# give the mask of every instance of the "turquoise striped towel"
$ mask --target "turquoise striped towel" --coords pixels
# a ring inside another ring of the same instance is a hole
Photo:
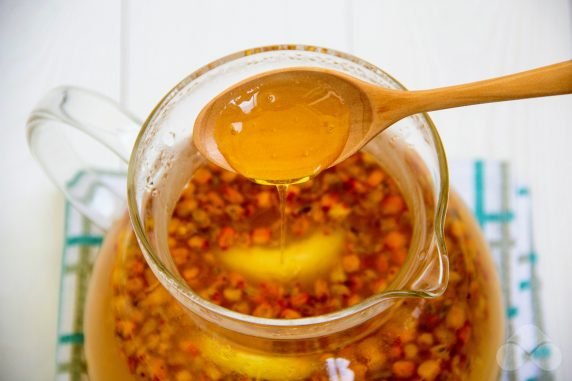
[[[559,360],[555,354],[556,350],[543,332],[543,322],[539,298],[539,282],[536,271],[537,254],[534,249],[532,233],[530,192],[527,187],[520,185],[512,179],[509,166],[506,162],[490,161],[453,161],[450,165],[452,184],[473,211],[491,247],[500,276],[506,305],[507,327],[507,341],[500,349],[497,357],[503,369],[502,380],[519,381],[552,380],[551,371]],[[83,310],[90,272],[102,239],[102,233],[67,203],[65,210],[65,244],[62,258],[57,353],[57,379],[62,381],[87,379],[85,358],[83,352]]]

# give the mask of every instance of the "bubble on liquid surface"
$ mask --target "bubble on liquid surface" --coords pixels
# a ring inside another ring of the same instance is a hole
[[[330,134],[333,133],[335,128],[334,127],[330,122],[324,122],[323,126],[324,126],[326,133]]]
[[[267,96],[267,100],[270,104],[275,103],[276,99],[276,96],[273,94],[268,94]]]
[[[233,135],[237,135],[241,132],[242,132],[243,125],[242,122],[232,122],[230,126],[232,136]]]

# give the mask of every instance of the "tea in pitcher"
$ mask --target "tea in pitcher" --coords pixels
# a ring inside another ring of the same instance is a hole
[[[185,281],[201,297],[213,303],[242,314],[275,319],[295,319],[334,313],[385,290],[407,259],[407,250],[411,240],[412,222],[407,201],[392,177],[368,154],[360,152],[342,163],[323,172],[305,183],[290,186],[285,200],[288,238],[281,263],[279,201],[274,188],[256,184],[236,174],[211,165],[200,167],[185,187],[174,209],[168,228],[168,243],[173,260]],[[474,362],[488,350],[490,342],[475,336],[474,332],[489,324],[495,300],[487,300],[491,271],[490,264],[471,256],[480,254],[470,230],[456,206],[450,212],[446,233],[451,257],[451,286],[441,298],[405,301],[381,327],[353,341],[324,344],[324,348],[300,349],[285,354],[277,341],[274,345],[278,354],[255,348],[250,349],[203,331],[188,318],[184,310],[156,279],[144,260],[133,233],[126,229],[118,247],[121,265],[114,268],[112,299],[115,333],[119,348],[132,375],[140,380],[332,380],[327,369],[343,359],[355,380],[397,379],[448,380],[466,379],[467,374],[484,374],[492,370],[472,369]]]

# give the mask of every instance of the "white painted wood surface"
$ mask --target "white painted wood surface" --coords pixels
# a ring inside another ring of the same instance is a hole
[[[26,146],[24,126],[29,111],[44,92],[59,84],[73,84],[91,88],[118,100],[143,118],[157,100],[182,77],[204,64],[230,52],[259,45],[289,42],[321,45],[353,53],[387,70],[411,89],[428,88],[500,75],[572,58],[572,2],[565,0],[507,0],[503,1],[413,0],[406,1],[348,0],[153,1],[107,0],[77,2],[60,0],[38,1],[0,0],[0,160],[2,212],[0,223],[0,380],[49,380],[54,372],[54,358],[59,261],[63,232],[63,199],[33,161]],[[490,105],[432,113],[450,157],[509,158],[519,177],[531,184],[535,218],[534,232],[538,251],[547,333],[563,351],[564,361],[558,372],[559,380],[572,380],[572,336],[572,305],[568,290],[572,263],[572,198],[572,96]]]

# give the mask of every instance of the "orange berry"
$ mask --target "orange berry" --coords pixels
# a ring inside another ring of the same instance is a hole
[[[386,215],[393,215],[401,213],[405,208],[405,203],[402,197],[398,195],[388,195],[383,199],[381,205],[382,213]]]
[[[293,307],[298,308],[303,306],[308,302],[309,298],[309,294],[305,292],[302,292],[297,294],[290,297],[290,303]]]
[[[208,183],[212,178],[212,174],[207,168],[203,167],[197,169],[194,174],[191,180],[195,182],[195,183],[203,185]]]
[[[352,273],[358,271],[360,267],[361,261],[358,255],[354,254],[350,254],[342,257],[342,267],[344,271],[348,273]]]
[[[270,228],[262,227],[258,228],[256,228],[251,232],[252,242],[259,245],[266,244],[271,241],[271,232]]]
[[[207,247],[208,245],[208,241],[204,238],[200,236],[195,235],[190,238],[187,242],[187,243],[191,248],[196,249],[203,249]]]
[[[274,317],[274,310],[272,306],[268,303],[264,302],[259,305],[254,309],[253,314],[254,316],[261,317],[270,318]]]
[[[434,360],[427,360],[420,364],[417,373],[423,380],[432,381],[436,379],[439,375],[440,371],[440,365],[438,361]]]
[[[394,375],[398,378],[407,378],[411,377],[415,374],[416,366],[414,362],[413,361],[405,360],[401,360],[396,362],[392,365],[392,370]]]
[[[285,319],[294,319],[299,318],[302,316],[298,311],[291,309],[286,309],[281,312],[280,316]]]
[[[366,181],[368,185],[372,186],[370,187],[375,187],[379,185],[383,180],[385,176],[383,172],[379,170],[373,170],[369,175]]]
[[[242,297],[242,289],[232,288],[228,287],[230,288],[225,288],[223,291],[223,295],[225,299],[231,302],[238,302]]]
[[[395,249],[400,248],[405,246],[407,242],[407,237],[403,233],[394,230],[386,234],[384,241],[385,245],[392,249]]]
[[[263,208],[267,208],[271,206],[272,204],[272,196],[270,192],[268,191],[261,191],[263,192],[259,192],[256,196],[257,202],[258,207]]]
[[[198,275],[200,271],[198,267],[196,266],[194,266],[184,270],[182,275],[185,279],[185,280],[189,281],[195,279]]]
[[[219,235],[218,240],[219,247],[223,250],[225,250],[229,248],[234,242],[236,238],[236,232],[233,228],[229,227],[224,227],[221,231]]]
[[[453,305],[447,314],[446,321],[446,325],[450,328],[456,330],[461,328],[465,324],[466,318],[465,310],[461,306]]]

